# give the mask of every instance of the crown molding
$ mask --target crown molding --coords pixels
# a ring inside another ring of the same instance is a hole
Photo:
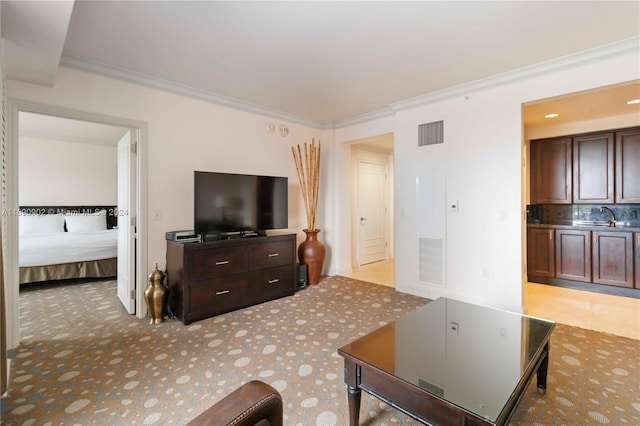
[[[607,58],[640,51],[640,36],[601,46],[486,78],[436,91],[423,95],[390,104],[385,108],[362,114],[343,120],[326,123],[319,123],[291,114],[242,101],[234,98],[213,94],[187,86],[102,64],[66,56],[61,58],[61,66],[108,77],[221,105],[248,112],[284,120],[321,130],[336,129],[363,123],[390,116],[399,111],[469,94],[469,93],[531,78]]]
[[[397,112],[403,110],[469,94],[471,92],[498,86],[542,75],[608,58],[630,53],[638,53],[640,49],[640,37],[631,38],[561,57],[526,67],[496,75],[483,79],[455,86],[398,102],[389,105],[392,111]]]
[[[337,129],[353,125],[364,123],[370,121],[387,117],[395,114],[394,110],[390,107],[386,107],[381,109],[367,113],[362,114],[343,120],[333,123],[333,128]]]
[[[233,98],[207,92],[184,85],[115,67],[108,66],[97,62],[83,60],[65,55],[61,59],[60,65],[64,67],[90,73],[131,83],[184,96],[228,107],[247,112],[262,115],[287,121],[322,130],[322,124],[291,114],[250,103]]]

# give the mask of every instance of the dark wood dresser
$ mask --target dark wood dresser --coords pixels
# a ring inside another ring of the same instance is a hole
[[[185,325],[206,318],[294,294],[296,290],[295,270],[296,234],[277,235],[196,243],[182,243],[167,241],[167,275],[169,290],[169,302],[171,310]]]

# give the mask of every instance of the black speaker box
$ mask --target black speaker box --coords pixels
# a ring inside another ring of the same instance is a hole
[[[298,264],[297,267],[297,274],[296,274],[298,290],[306,288],[308,284],[307,277],[307,265],[305,264]]]

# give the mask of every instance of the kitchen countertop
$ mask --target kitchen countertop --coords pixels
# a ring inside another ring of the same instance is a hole
[[[619,232],[640,232],[640,227],[624,226],[620,226],[618,223],[616,227],[599,226],[593,225],[569,225],[553,224],[549,224],[527,223],[527,227],[536,228],[568,229],[579,230],[596,231]]]

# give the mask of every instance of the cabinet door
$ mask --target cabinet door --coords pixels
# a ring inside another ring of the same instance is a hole
[[[633,265],[634,261],[633,252],[633,234],[629,232],[618,232],[594,231],[592,235],[593,241],[593,283],[633,288]]]
[[[634,286],[636,289],[640,289],[640,233],[635,233],[634,235],[635,245],[634,249],[635,259],[635,282]]]
[[[640,203],[640,128],[616,133],[616,203]]]
[[[555,232],[555,250],[556,278],[563,279],[586,282],[591,282],[591,231],[557,229]]]
[[[572,154],[571,137],[531,141],[531,204],[538,204],[553,203],[560,204],[572,204]]]
[[[555,275],[554,230],[550,228],[528,228],[527,237],[527,265],[529,280],[532,277],[548,277],[553,278]]]
[[[593,204],[614,202],[614,137],[613,132],[593,135],[577,136],[573,138],[573,203],[584,203]]]

